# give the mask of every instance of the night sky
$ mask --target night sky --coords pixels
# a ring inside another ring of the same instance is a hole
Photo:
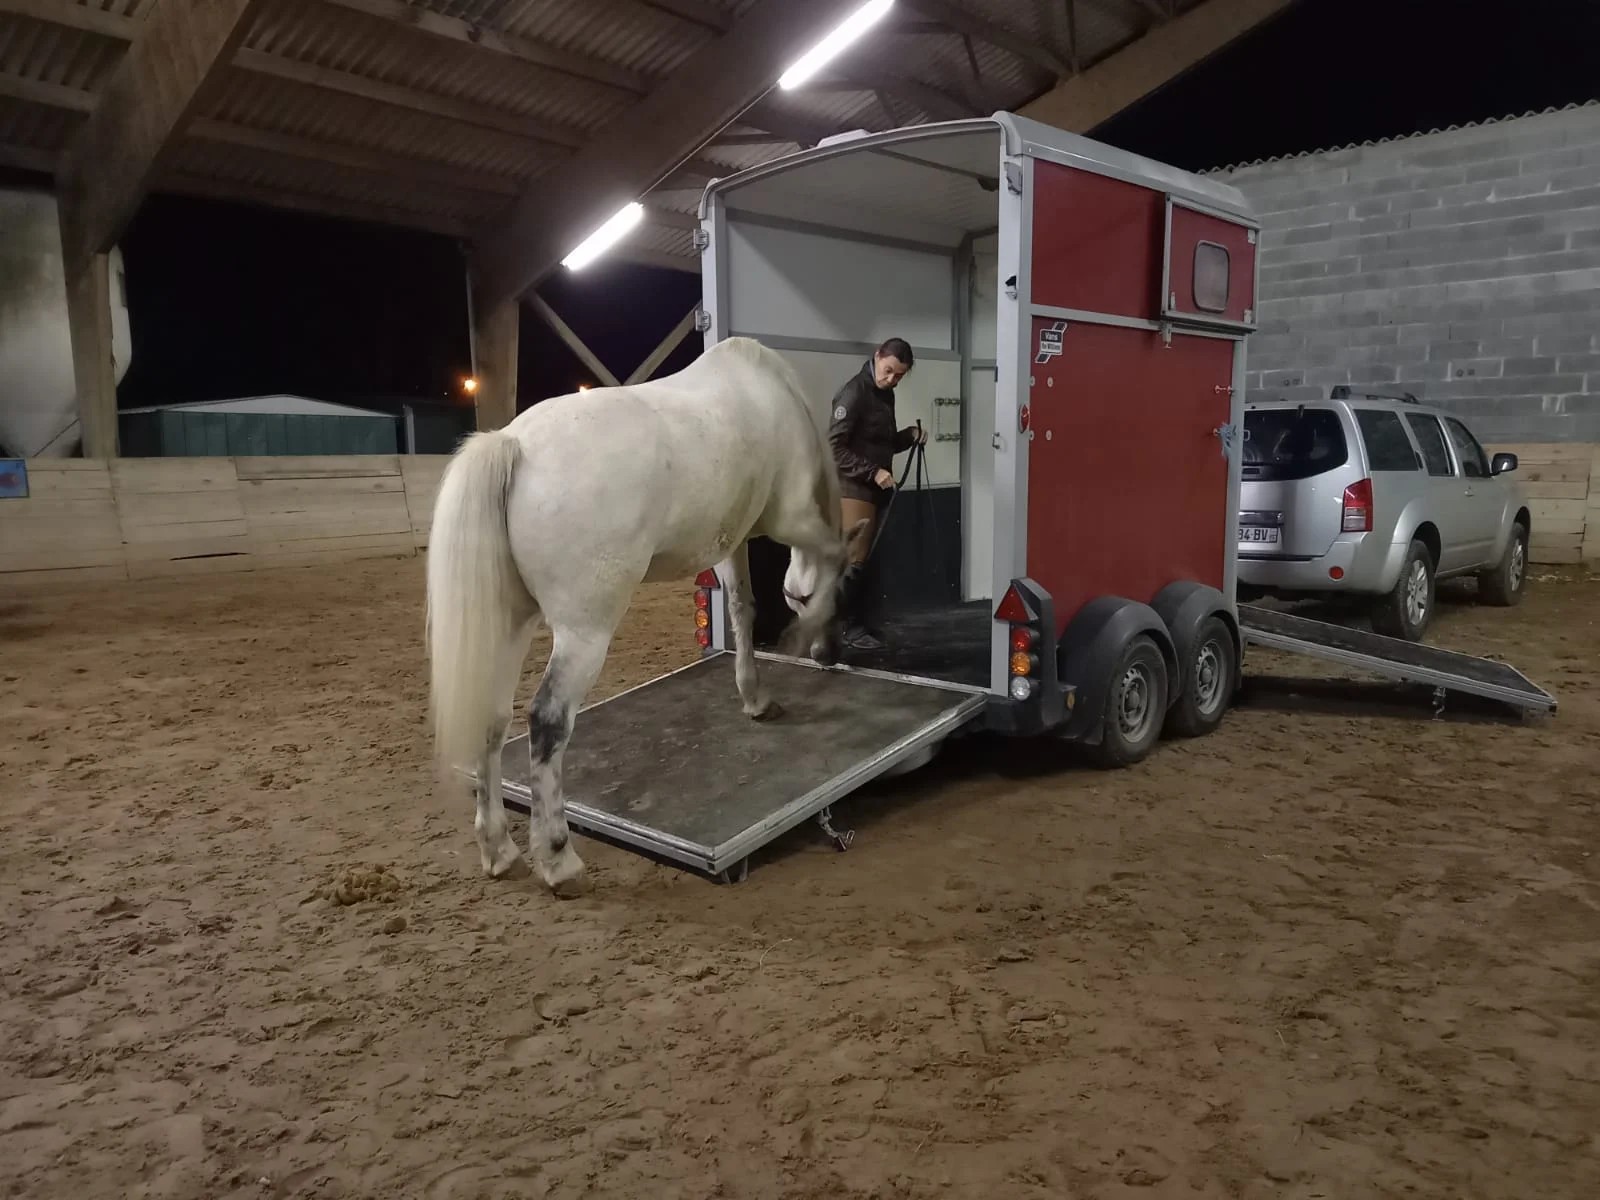
[[[159,197],[147,202],[123,242],[136,353],[119,395],[123,407],[286,391],[389,408],[405,399],[447,399],[469,366],[462,254],[448,239],[212,202]],[[1292,9],[1094,131],[1100,139],[1192,170],[1500,116],[1599,97],[1600,4],[1583,0],[1300,0]],[[558,272],[540,291],[620,378],[626,376],[699,297],[697,275],[603,262],[577,277]],[[596,380],[525,307],[522,326],[521,401],[524,405]],[[693,335],[664,369],[680,367],[696,353]]]

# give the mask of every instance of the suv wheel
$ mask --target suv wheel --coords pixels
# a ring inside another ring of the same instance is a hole
[[[1371,618],[1374,630],[1383,635],[1415,642],[1421,640],[1434,615],[1435,600],[1434,561],[1426,545],[1419,541],[1412,541],[1395,587],[1372,607]]]
[[[1497,606],[1514,606],[1521,602],[1527,579],[1528,551],[1528,530],[1521,521],[1513,524],[1509,543],[1499,565],[1478,575],[1480,601]]]

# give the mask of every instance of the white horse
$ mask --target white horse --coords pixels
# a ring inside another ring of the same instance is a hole
[[[736,685],[745,715],[760,720],[777,714],[759,679],[751,638],[753,615],[747,540],[761,534],[787,545],[818,585],[784,638],[785,652],[825,655],[846,543],[840,529],[839,485],[831,454],[787,362],[751,338],[720,341],[682,372],[654,381],[551,398],[526,410],[502,430],[473,434],[458,448],[443,476],[434,506],[427,565],[427,633],[436,757],[444,768],[471,766],[478,778],[475,828],[484,872],[502,878],[522,857],[510,833],[502,797],[502,750],[522,665],[541,615],[553,633],[553,651],[529,710],[530,786],[534,797],[529,854],[546,885],[560,897],[586,891],[584,864],[570,842],[562,791],[562,758],[580,705],[601,671],[612,638],[638,583],[686,578],[714,564],[727,591],[736,652]]]

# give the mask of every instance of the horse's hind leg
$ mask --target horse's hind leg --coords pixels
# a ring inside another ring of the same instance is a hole
[[[779,715],[780,709],[767,696],[761,683],[754,653],[753,631],[754,605],[747,542],[739,544],[727,561],[728,604],[735,645],[735,669],[736,683],[744,714],[756,720],[767,720]]]
[[[587,890],[584,864],[571,843],[562,790],[562,758],[573,731],[577,710],[600,674],[615,626],[598,627],[591,621],[577,628],[552,626],[554,634],[552,654],[529,711],[530,786],[534,797],[530,831],[530,854],[543,881],[558,897],[578,896]]]
[[[511,720],[516,687],[535,627],[535,621],[529,620],[518,632],[507,649],[494,684],[498,707],[495,720],[489,731],[477,765],[475,829],[483,872],[494,878],[503,878],[514,873],[523,859],[511,833],[503,801],[503,744]]]

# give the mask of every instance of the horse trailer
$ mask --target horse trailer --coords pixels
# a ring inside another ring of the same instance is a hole
[[[580,830],[722,878],[741,878],[751,852],[812,817],[843,847],[850,841],[830,824],[830,804],[866,782],[924,764],[947,737],[978,730],[1070,739],[1110,767],[1139,762],[1166,736],[1201,736],[1217,728],[1234,695],[1251,623],[1234,602],[1246,342],[1257,321],[1259,225],[1236,188],[1010,114],[851,136],[713,181],[702,196],[698,233],[704,295],[698,322],[708,347],[729,336],[753,336],[789,360],[824,426],[836,391],[888,336],[910,342],[916,366],[897,388],[898,423],[925,425],[928,487],[891,508],[881,543],[886,649],[831,667],[762,652],[762,672],[785,715],[768,723],[742,718],[734,686],[731,631],[720,574],[702,572],[691,609],[701,661],[584,710],[565,760],[568,820]],[[778,595],[787,552],[752,543],[757,617],[788,616]],[[1319,623],[1285,617],[1273,644],[1319,654]],[[1548,698],[1509,667],[1490,683],[1541,706]],[[508,766],[504,793],[512,804],[530,798],[525,767]],[[1385,671],[1394,655],[1382,644],[1356,648]],[[1322,639],[1349,653],[1350,630]]]

